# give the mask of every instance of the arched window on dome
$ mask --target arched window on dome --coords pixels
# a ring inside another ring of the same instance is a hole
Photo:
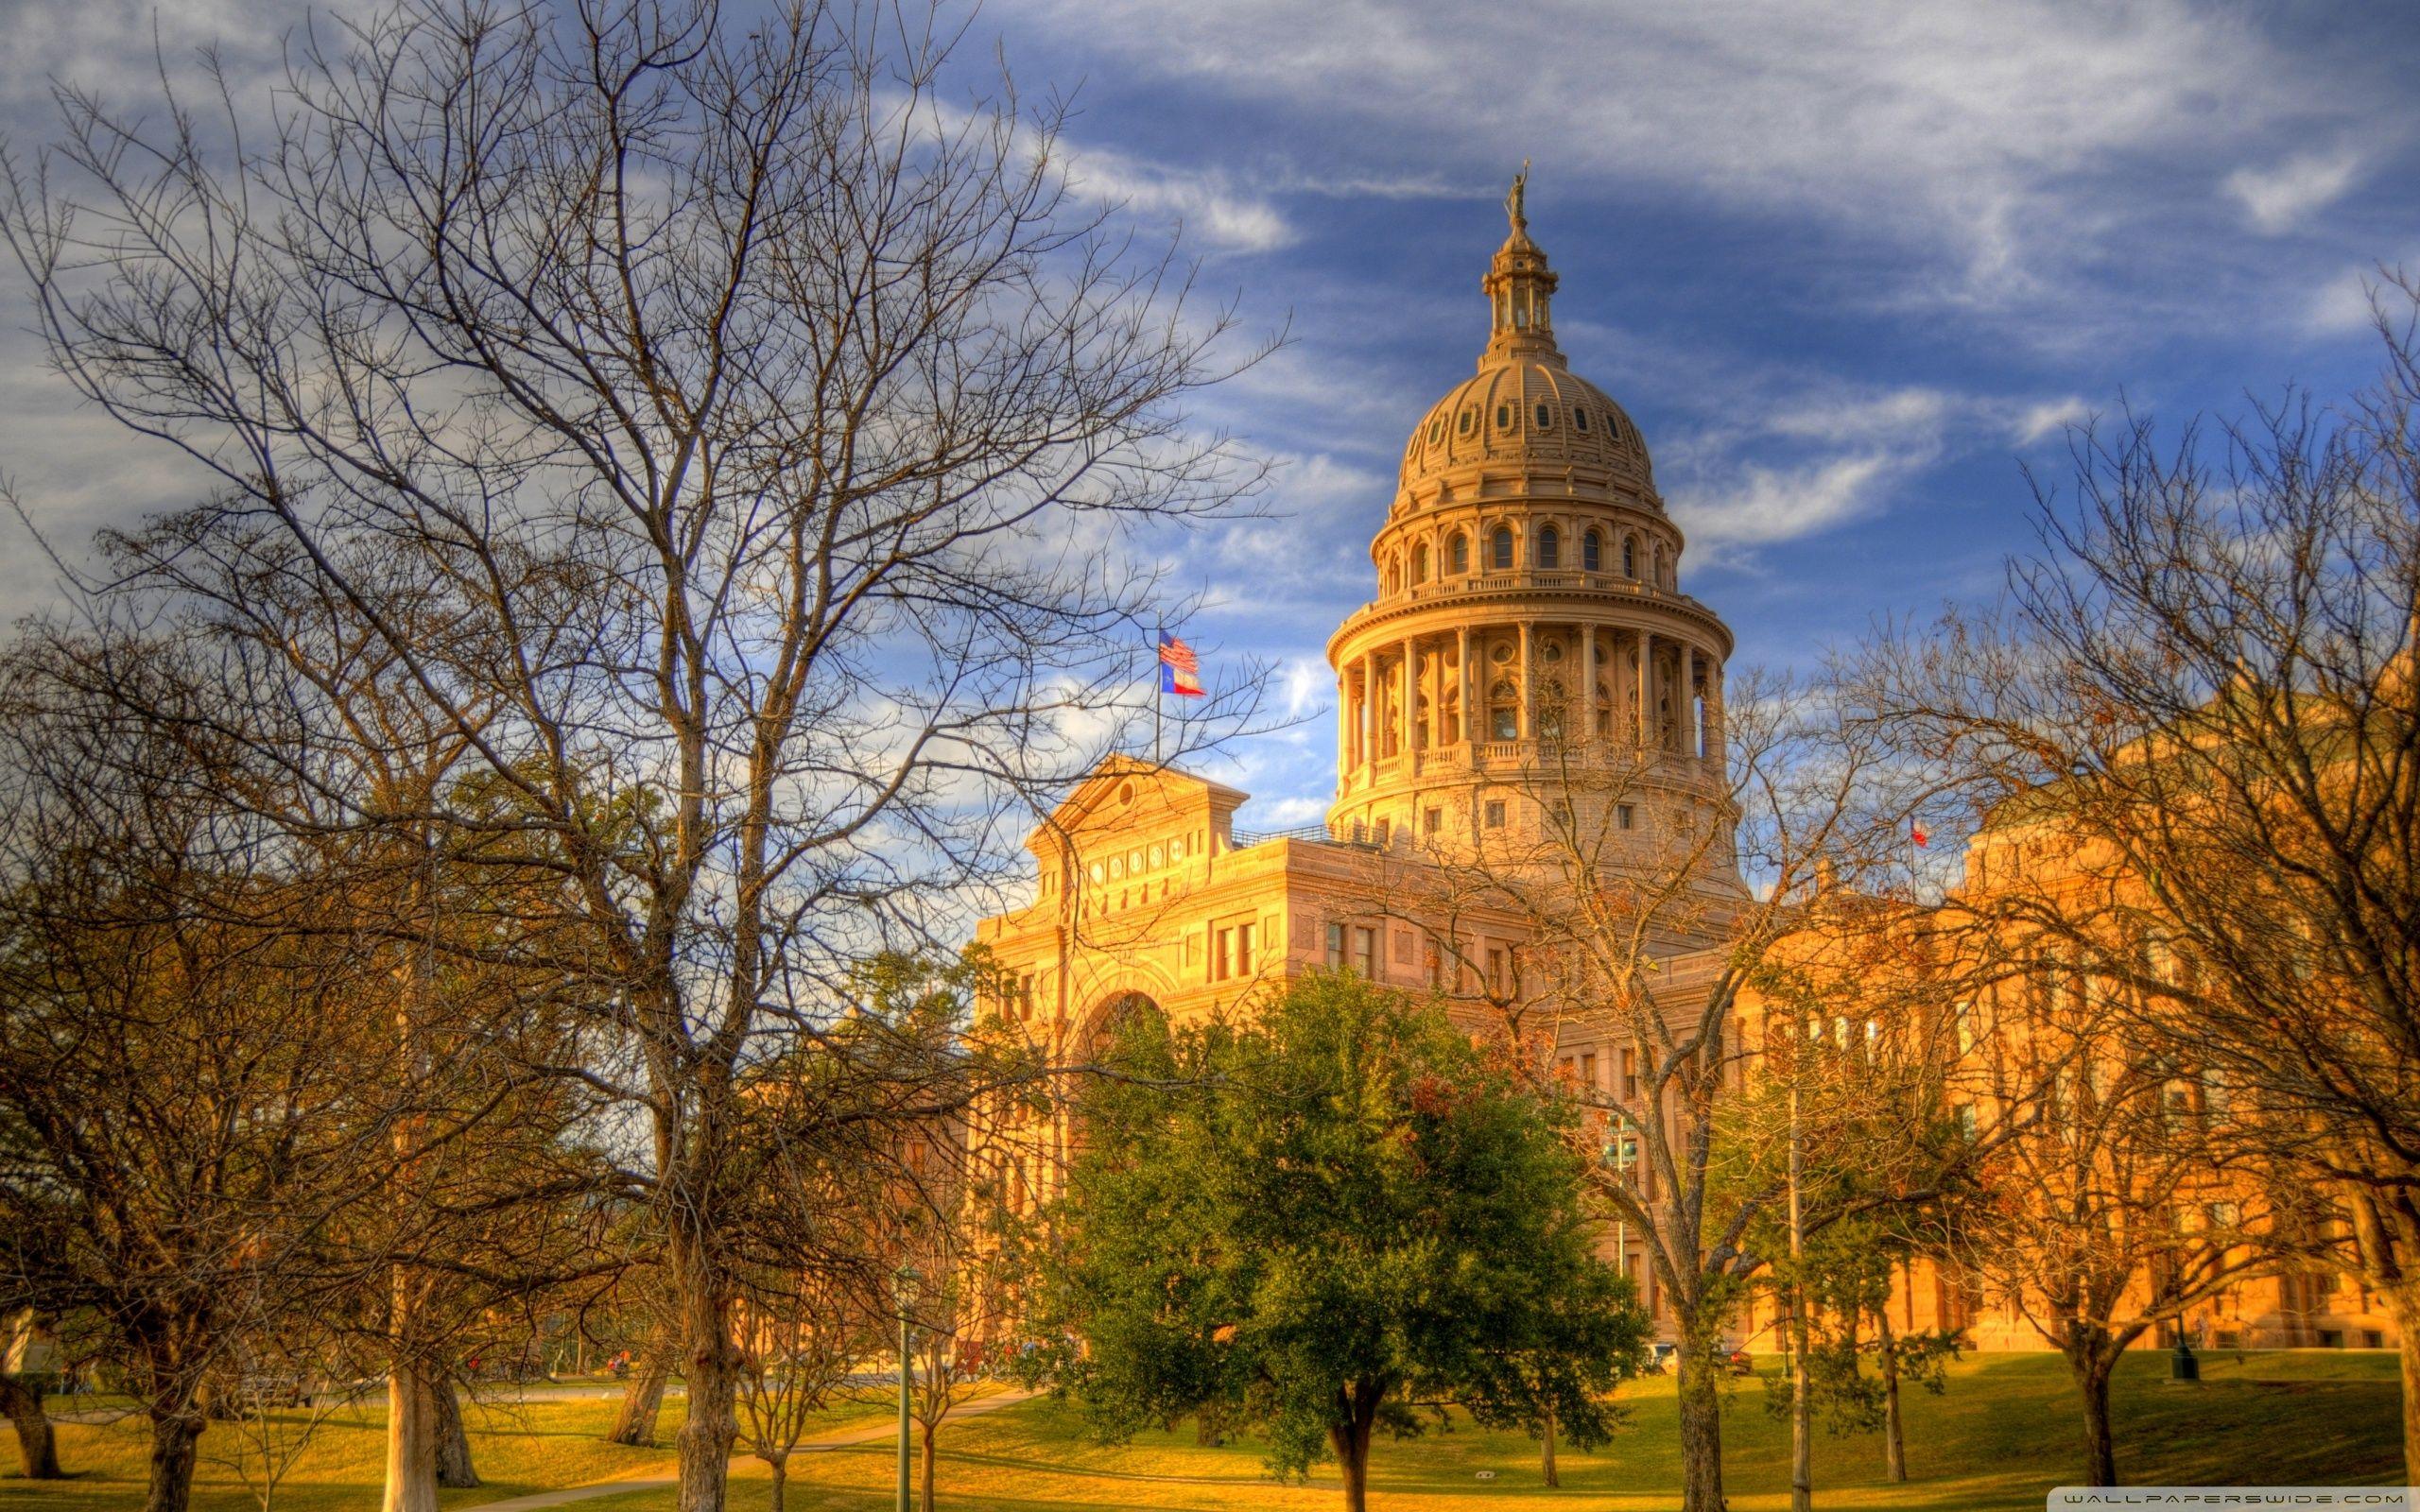
[[[1588,413],[1583,407],[1574,406],[1573,412],[1577,429],[1582,434],[1586,434],[1589,429]]]
[[[1636,547],[1637,543],[1635,536],[1625,536],[1622,545],[1622,573],[1625,577],[1634,581],[1637,577]]]
[[[1663,547],[1659,544],[1655,549],[1653,555],[1653,585],[1660,589],[1668,587],[1666,557]]]
[[[1519,738],[1518,696],[1517,686],[1511,679],[1496,681],[1491,688],[1489,698],[1490,737],[1498,741],[1512,741]]]
[[[1455,575],[1466,574],[1469,569],[1469,548],[1468,538],[1459,530],[1451,536],[1448,547],[1448,571]]]
[[[1535,405],[1535,422],[1537,430],[1544,431],[1550,429],[1551,423],[1551,412],[1548,405],[1544,403],[1540,403]]]
[[[1583,571],[1592,574],[1600,572],[1602,568],[1601,538],[1599,532],[1592,527],[1583,534],[1582,565]]]
[[[1550,524],[1542,527],[1538,534],[1536,543],[1537,560],[1536,565],[1541,570],[1555,570],[1560,568],[1560,535],[1556,527]]]
[[[1493,571],[1510,571],[1513,566],[1513,535],[1509,526],[1499,525],[1494,530],[1491,540],[1489,567]]]
[[[1512,408],[1509,404],[1499,404],[1496,408],[1495,422],[1499,429],[1509,430],[1512,426]]]
[[[1426,542],[1415,544],[1411,558],[1411,581],[1415,587],[1426,584],[1429,574],[1429,551]]]
[[[1441,417],[1433,421],[1428,428],[1428,439],[1433,444],[1443,439],[1444,425]]]
[[[1459,433],[1464,436],[1469,435],[1473,427],[1474,412],[1473,408],[1465,407],[1461,413],[1458,424]]]

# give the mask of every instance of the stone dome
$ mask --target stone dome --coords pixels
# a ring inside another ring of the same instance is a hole
[[[1568,467],[1601,471],[1621,490],[1652,500],[1651,464],[1635,426],[1625,412],[1599,388],[1570,371],[1554,352],[1484,359],[1478,372],[1437,400],[1412,433],[1403,459],[1401,485],[1410,490],[1461,468],[1492,464],[1557,472]]]
[[[1415,499],[1457,472],[1472,469],[1578,480],[1660,511],[1648,455],[1634,423],[1601,389],[1572,373],[1552,335],[1552,299],[1559,281],[1542,249],[1529,236],[1523,207],[1524,176],[1508,201],[1510,233],[1494,257],[1481,284],[1490,305],[1491,336],[1475,373],[1430,406],[1409,439],[1399,481],[1403,496]]]

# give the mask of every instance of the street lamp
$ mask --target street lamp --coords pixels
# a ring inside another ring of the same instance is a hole
[[[1619,1108],[1612,1110],[1616,1125],[1613,1141],[1606,1147],[1605,1158],[1616,1168],[1618,1178],[1626,1182],[1629,1171],[1637,1160],[1637,1143],[1635,1135],[1629,1131],[1629,1116]],[[1629,1278],[1626,1210],[1617,1209],[1616,1270],[1625,1279]]]
[[[894,1271],[894,1292],[899,1324],[898,1372],[899,1409],[898,1423],[896,1512],[911,1512],[910,1395],[912,1384],[911,1343],[908,1300],[919,1275],[912,1266],[904,1263]]]

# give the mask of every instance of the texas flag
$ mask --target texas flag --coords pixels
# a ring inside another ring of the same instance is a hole
[[[1918,847],[1928,847],[1928,833],[1919,821],[1911,821],[1910,829],[1912,843]]]
[[[1162,630],[1158,638],[1158,656],[1161,668],[1161,692],[1181,696],[1202,696],[1206,693],[1199,679],[1199,662],[1195,652],[1183,641]]]

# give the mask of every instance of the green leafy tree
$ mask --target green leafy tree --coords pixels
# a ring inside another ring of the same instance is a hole
[[[1128,1022],[1082,1110],[1082,1147],[1072,1165],[1053,1246],[1037,1259],[1042,1342],[1028,1359],[1112,1439],[1196,1412],[1265,1439],[1272,1471],[1294,1476],[1329,1454],[1340,1464],[1347,1507],[1365,1507],[1367,1457],[1376,1430],[1413,1435],[1451,1404],[1486,1425],[1557,1430],[1581,1449],[1605,1441],[1613,1422],[1605,1396],[1638,1366],[1647,1326],[1629,1283],[1598,1257],[1580,1172],[1551,1102],[1535,1098],[1443,1013],[1345,975],[1308,977],[1248,1024],[1213,1023],[1174,1033],[1148,1015]]]

